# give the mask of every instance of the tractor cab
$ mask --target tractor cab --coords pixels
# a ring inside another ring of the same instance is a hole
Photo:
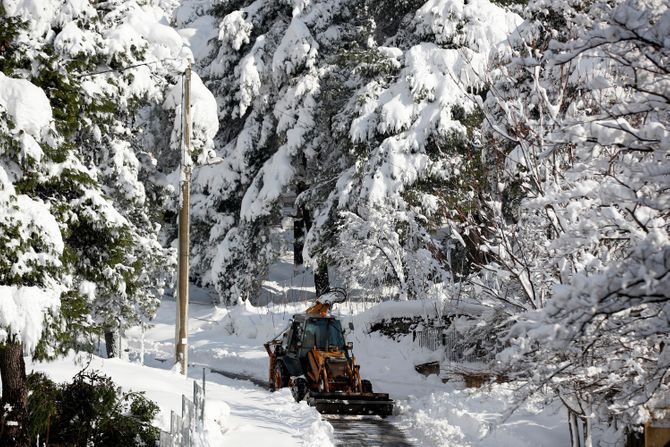
[[[309,318],[306,323],[303,339],[303,349],[310,349],[315,346],[317,349],[326,351],[337,350],[346,351],[346,346],[340,321],[334,318]]]
[[[283,361],[289,376],[300,376],[308,367],[308,353],[314,349],[320,352],[335,354],[339,357],[350,359],[348,350],[352,347],[346,343],[340,321],[333,317],[324,317],[299,314],[294,316],[288,330],[283,336],[280,351],[284,352]]]

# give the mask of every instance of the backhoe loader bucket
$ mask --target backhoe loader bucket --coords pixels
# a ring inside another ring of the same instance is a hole
[[[322,414],[353,415],[377,415],[382,417],[391,416],[393,408],[393,402],[387,393],[352,393],[332,392],[328,393],[324,392],[310,392],[306,397],[307,404],[314,407]]]

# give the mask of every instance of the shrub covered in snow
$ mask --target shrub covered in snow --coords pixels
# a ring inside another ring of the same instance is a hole
[[[82,370],[76,375],[71,383],[56,384],[41,373],[33,373],[27,378],[30,392],[28,403],[31,441],[46,440],[51,444],[61,445],[86,446],[90,445],[114,447],[121,446],[155,446],[158,442],[160,431],[151,424],[158,412],[158,406],[141,393],[123,392],[116,386],[111,379],[98,372]]]

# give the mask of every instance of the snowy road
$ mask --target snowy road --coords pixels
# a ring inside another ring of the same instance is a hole
[[[412,445],[403,432],[390,421],[375,417],[354,418],[350,417],[326,417],[326,420],[334,427],[335,440],[336,446],[347,447],[404,447]]]
[[[376,417],[367,417],[328,416],[324,417],[333,427],[336,446],[347,447],[407,447],[412,446],[402,430],[395,426],[391,420],[387,420]],[[254,377],[241,374],[211,369],[212,373],[219,374],[232,379],[248,381],[258,386],[267,387],[267,383]]]
[[[402,430],[395,426],[391,420],[374,417],[368,417],[326,416],[325,419],[333,426],[336,446],[349,447],[407,447],[412,446]],[[250,382],[259,387],[267,388],[267,382],[248,375],[209,368],[211,372],[232,379]]]
[[[189,364],[189,366],[201,367],[205,367],[209,369],[213,373],[218,374],[231,379],[237,380],[248,381],[257,386],[263,388],[269,389],[268,382],[249,375],[231,372],[221,370],[209,367],[210,366],[196,364],[196,365]]]

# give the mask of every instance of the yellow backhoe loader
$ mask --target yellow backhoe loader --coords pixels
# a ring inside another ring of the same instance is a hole
[[[345,341],[341,321],[329,314],[333,304],[346,301],[346,293],[341,289],[331,289],[316,299],[316,302],[303,313],[294,315],[287,329],[268,342],[264,344],[270,358],[269,367],[269,381],[272,391],[285,387],[291,387],[293,396],[298,402],[304,399],[321,413],[328,414],[357,415],[377,415],[385,417],[391,414],[393,409],[393,402],[386,393],[373,393],[371,382],[360,377],[360,367],[352,353],[353,343]]]

